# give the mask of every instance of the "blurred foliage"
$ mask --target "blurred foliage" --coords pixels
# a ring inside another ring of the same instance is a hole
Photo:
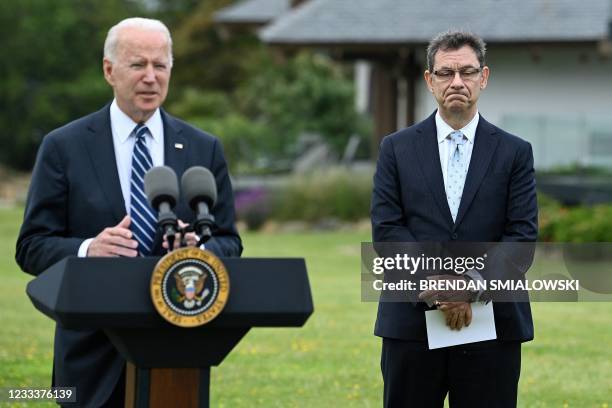
[[[369,217],[369,211],[372,188],[372,173],[367,171],[355,172],[347,168],[339,167],[322,170],[305,175],[293,176],[280,187],[267,190],[259,187],[238,192],[236,196],[236,207],[238,219],[245,221],[250,229],[258,229],[266,220],[285,221],[303,221],[313,223],[327,220],[356,221]]]
[[[249,230],[259,230],[270,218],[273,213],[274,209],[272,204],[274,199],[274,192],[260,186],[246,189],[237,192],[235,196],[235,206],[237,219],[245,222]]]
[[[112,90],[104,80],[101,67],[103,42],[109,28],[125,17],[138,16],[158,18],[168,24],[173,35],[175,61],[168,100],[165,105],[169,112],[221,138],[232,170],[250,171],[265,163],[278,163],[296,154],[295,141],[302,132],[319,133],[339,154],[352,134],[368,135],[369,123],[353,111],[353,84],[343,69],[326,58],[305,53],[287,61],[275,61],[271,53],[253,33],[245,32],[224,36],[213,20],[214,12],[236,0],[109,0],[102,2],[91,0],[3,0],[0,4],[0,44],[5,55],[0,65],[0,111],[1,141],[0,163],[18,169],[29,170],[33,164],[37,148],[43,136],[54,129],[100,108],[112,98]]]
[[[238,218],[246,222],[249,229],[259,229],[267,220],[280,221],[302,221],[314,223],[330,219],[345,221],[353,221],[368,218],[372,187],[372,175],[366,172],[356,173],[340,167],[303,176],[294,176],[281,187],[274,189],[255,188],[238,192],[236,196],[236,206]],[[612,204],[591,206],[566,207],[546,195],[538,194],[539,224],[538,241],[550,242],[585,243],[598,242],[612,242]]]
[[[181,24],[187,15],[190,15],[196,8],[204,2],[201,0],[132,0],[140,2],[142,8],[146,11],[148,16],[161,20],[170,27],[175,27]]]
[[[566,207],[546,196],[538,195],[539,217],[539,232],[538,236],[540,241],[551,242],[569,242],[574,243],[597,242],[612,242],[612,204],[603,205],[589,206]]]
[[[292,143],[300,132],[311,132],[321,134],[325,139],[337,152],[341,152],[351,134],[367,131],[367,123],[357,115],[354,106],[354,85],[340,66],[334,63],[326,56],[304,52],[283,64],[272,63],[260,70],[258,75],[239,92],[240,100],[247,111],[269,124],[270,128],[280,141]]]
[[[252,121],[240,113],[234,108],[228,94],[215,91],[209,91],[203,92],[191,87],[183,90],[180,98],[174,103],[169,106],[169,111],[199,128],[219,137],[222,142],[227,161],[233,172],[253,167],[257,158],[256,149],[252,147],[259,143],[260,148],[264,146],[266,130],[265,126]]]
[[[251,50],[257,54],[257,64],[253,64],[245,73],[247,79],[241,81],[234,92],[225,95],[206,90],[200,91],[190,87],[168,107],[172,112],[214,134],[222,140],[232,170],[240,172],[256,172],[258,163],[275,163],[299,154],[296,150],[298,137],[304,133],[319,134],[337,155],[341,155],[350,136],[355,134],[365,139],[370,134],[371,126],[369,119],[358,114],[354,108],[354,89],[353,82],[340,66],[323,56],[304,52],[287,61],[276,62],[267,50]]]
[[[559,166],[544,170],[538,170],[537,173],[540,176],[563,176],[568,175],[575,176],[573,175],[584,176],[605,176],[609,177],[612,176],[612,169],[608,167],[598,166],[586,166],[578,163],[574,163],[569,165]]]
[[[105,82],[101,71],[102,45],[108,28],[122,18],[139,13],[138,3],[125,0],[110,0],[103,2],[95,0],[66,0],[57,2],[45,0],[3,0],[0,4],[0,46],[5,57],[0,61],[0,127],[4,130],[0,134],[0,142],[3,147],[0,153],[0,161],[17,169],[29,169],[33,162],[37,147],[42,137],[51,130],[69,121],[99,108],[113,95]]]
[[[307,221],[316,221],[328,218],[336,218],[347,221],[353,221],[368,217],[372,190],[372,175],[368,173],[357,174],[345,169],[337,169],[332,171],[314,173],[305,177],[297,177],[290,183],[285,191],[278,196],[278,200],[275,205],[274,217],[279,220],[288,220],[297,219]]]
[[[206,0],[201,2],[191,12],[183,14],[183,18],[171,27],[173,38],[175,63],[172,74],[173,90],[189,87],[205,90],[211,90],[231,93],[244,81],[248,80],[251,67],[257,67],[260,56],[264,52],[264,48],[255,35],[248,34],[233,35],[223,39],[220,31],[213,21],[214,12],[230,4],[232,0]],[[169,102],[175,101],[176,94],[170,94]]]

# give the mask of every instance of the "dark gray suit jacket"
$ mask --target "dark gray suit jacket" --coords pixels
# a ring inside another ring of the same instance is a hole
[[[64,257],[77,255],[78,248],[85,239],[94,237],[105,228],[118,224],[126,213],[117,170],[110,121],[110,104],[102,109],[53,131],[44,138],[39,150],[33,173],[25,210],[24,221],[17,241],[16,260],[25,272],[37,275]],[[207,167],[215,176],[218,192],[218,200],[212,211],[218,227],[205,247],[220,256],[240,256],[242,249],[241,241],[234,225],[235,216],[233,194],[227,167],[220,142],[215,138],[171,116],[161,110],[164,129],[164,162],[174,170],[180,179],[185,170],[194,165]],[[119,379],[125,363],[115,350],[103,332],[70,330],[56,326],[54,350],[54,386],[76,386],[80,406],[98,406],[106,401]],[[195,217],[185,202],[180,202],[174,210],[180,219],[190,223]],[[153,254],[162,254],[162,237],[159,232],[154,245]],[[182,149],[175,148],[175,144],[182,144]]]
[[[446,197],[438,146],[434,113],[424,121],[385,137],[382,142],[374,180],[371,214],[374,242],[443,242],[458,241],[481,242],[534,242],[537,237],[537,205],[532,150],[530,144],[489,123],[481,115],[477,126],[475,142],[456,222],[452,218]],[[418,305],[408,302],[380,302],[374,334],[384,337],[412,340],[426,341],[426,334],[423,304]],[[533,339],[533,326],[529,303],[493,303],[498,339],[525,341]],[[494,277],[485,275],[485,279]]]

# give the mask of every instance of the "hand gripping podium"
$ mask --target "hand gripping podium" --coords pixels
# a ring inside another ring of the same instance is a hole
[[[208,324],[193,328],[184,328],[172,325],[162,318],[154,308],[150,294],[151,275],[159,258],[85,258],[69,257],[55,264],[28,284],[27,293],[36,308],[62,326],[71,329],[103,329],[117,350],[128,362],[126,373],[126,407],[209,407],[210,366],[218,366],[252,327],[302,327],[313,312],[313,304],[304,259],[234,258],[222,258],[230,279],[230,294],[226,305],[221,314]]]

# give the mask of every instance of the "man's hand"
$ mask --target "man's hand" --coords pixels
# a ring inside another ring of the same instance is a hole
[[[427,303],[431,306],[437,302],[470,302],[474,296],[474,293],[468,290],[425,290],[419,294],[419,299]],[[443,281],[445,280],[449,282],[454,281],[462,280],[467,282],[468,278],[457,275],[437,275],[428,277],[428,280]]]
[[[446,320],[446,324],[453,330],[461,330],[461,328],[469,326],[472,319],[472,312],[470,303],[466,302],[444,302],[439,304],[438,309],[444,313]]]
[[[129,228],[131,220],[127,214],[118,225],[106,228],[92,240],[88,248],[87,253],[87,257],[115,257],[119,256],[130,257],[136,257],[138,254],[138,242],[132,238],[133,233]]]
[[[199,237],[193,232],[189,232],[184,235],[184,239],[187,246],[196,246],[199,241]],[[175,236],[173,247],[173,250],[180,248],[180,235],[178,232]],[[178,222],[180,229],[184,228],[188,226],[188,224],[179,219]],[[168,250],[168,244],[167,237],[168,236],[164,235],[163,248]]]

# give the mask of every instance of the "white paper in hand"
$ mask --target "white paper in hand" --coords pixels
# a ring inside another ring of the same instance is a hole
[[[425,311],[426,324],[429,349],[434,349],[476,342],[496,339],[496,333],[492,302],[487,303],[489,304],[484,305],[480,303],[472,303],[472,321],[469,327],[463,327],[460,331],[450,329],[446,324],[444,313],[438,310]]]

